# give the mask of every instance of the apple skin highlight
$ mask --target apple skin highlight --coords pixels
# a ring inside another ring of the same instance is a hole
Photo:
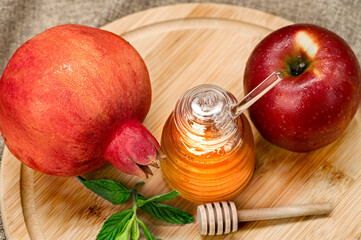
[[[247,62],[244,75],[244,89],[246,94],[254,88],[265,78],[275,70],[282,70],[285,74],[285,78],[253,105],[249,109],[251,120],[264,138],[274,144],[286,149],[298,152],[308,152],[322,147],[334,141],[343,133],[358,110],[361,98],[361,69],[357,58],[348,44],[340,37],[334,33],[324,28],[309,24],[295,24],[277,30],[266,37],[255,47]]]

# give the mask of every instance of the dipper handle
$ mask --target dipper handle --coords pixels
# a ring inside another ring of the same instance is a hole
[[[265,208],[241,210],[237,211],[234,202],[217,202],[198,206],[197,211],[197,218],[199,230],[202,235],[218,235],[236,231],[238,228],[238,222],[254,221],[261,220],[295,217],[313,215],[329,214],[332,209],[330,203],[306,204],[302,205],[286,206],[270,208]]]
[[[240,115],[253,104],[260,98],[269,91],[284,78],[284,73],[280,70],[276,70],[271,74],[257,86],[250,92],[239,102],[232,107],[232,110],[233,118],[237,118]]]
[[[329,214],[332,209],[330,203],[318,203],[316,204],[309,204],[289,206],[276,207],[272,208],[267,208],[251,209],[241,210],[237,211],[238,222],[242,222],[262,220],[275,219],[294,217],[304,216],[315,215]]]

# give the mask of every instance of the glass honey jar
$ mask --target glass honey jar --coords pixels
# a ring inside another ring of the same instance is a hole
[[[252,176],[255,164],[255,151],[253,135],[250,125],[245,115],[241,113],[268,90],[265,88],[270,87],[270,81],[252,94],[246,96],[244,100],[239,103],[231,93],[215,85],[201,85],[188,90],[178,101],[173,112],[171,113],[164,126],[161,141],[162,152],[167,156],[161,163],[164,178],[173,189],[180,191],[183,198],[199,203],[204,203],[228,200],[236,196],[246,187]],[[272,83],[277,82],[272,79]]]

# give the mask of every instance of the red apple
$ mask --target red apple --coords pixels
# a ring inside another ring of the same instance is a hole
[[[0,129],[5,142],[10,151],[27,166],[42,172],[58,176],[74,176],[88,173],[102,167],[109,162],[125,173],[146,177],[150,171],[147,166],[155,164],[157,152],[160,148],[156,140],[141,123],[147,115],[151,102],[151,86],[148,71],[142,58],[130,44],[117,35],[100,29],[78,25],[62,25],[47,30],[24,43],[12,56],[0,80]]]
[[[361,97],[361,71],[357,58],[349,46],[341,37],[326,29],[318,26],[307,24],[295,24],[276,30],[262,40],[254,49],[247,62],[244,77],[244,85],[245,93],[249,92],[275,70],[282,70],[285,75],[284,79],[254,104],[249,110],[251,119],[262,136],[275,145],[297,152],[307,152],[324,146],[336,140],[347,127],[358,109]]]

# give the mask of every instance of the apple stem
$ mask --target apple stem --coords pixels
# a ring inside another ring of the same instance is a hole
[[[232,107],[232,110],[233,118],[237,118],[239,116],[254,103],[265,94],[270,90],[284,78],[284,75],[282,71],[278,70],[276,71],[275,71],[271,74],[255,88],[249,93],[239,102]]]
[[[301,63],[297,63],[295,67],[291,67],[291,73],[293,76],[297,76],[301,74],[304,70],[306,66],[307,65],[303,62],[299,62]]]
[[[298,57],[288,59],[286,62],[287,68],[287,73],[292,76],[297,76],[301,74],[306,70],[309,65],[309,60],[308,62],[307,58],[300,56],[296,56]]]

